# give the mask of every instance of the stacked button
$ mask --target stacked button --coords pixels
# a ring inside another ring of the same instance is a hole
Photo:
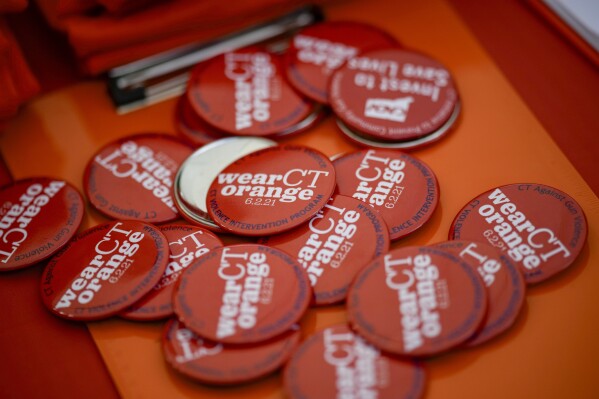
[[[299,341],[300,336],[297,324],[307,310],[312,294],[308,276],[298,261],[279,249],[256,244],[240,244],[218,248],[199,258],[180,278],[174,296],[174,309],[178,319],[167,326],[163,341],[163,348],[167,361],[178,371],[204,382],[214,384],[230,384],[250,381],[277,370],[288,360]]]
[[[208,214],[225,231],[246,236],[263,236],[283,232],[304,223],[325,206],[335,187],[335,170],[328,158],[318,151],[305,146],[295,145],[280,145],[266,148],[249,154],[228,166],[218,175],[209,188],[207,199]]]
[[[182,99],[177,109],[176,122],[182,134],[193,142],[203,144],[214,139],[232,136],[284,137],[304,131],[314,125],[322,118],[324,109],[298,93],[291,87],[285,78],[281,56],[258,47],[252,47],[226,53],[198,65],[192,72],[184,99]]]
[[[355,331],[382,350],[399,355],[420,357],[435,355],[446,351],[466,341],[478,330],[487,310],[487,296],[481,277],[471,266],[450,252],[432,247],[402,247],[379,257],[359,273],[349,291],[347,306],[349,323]]]
[[[217,140],[198,149],[183,162],[175,177],[174,186],[174,194],[175,204],[181,216],[191,222],[216,232],[222,232],[221,227],[215,223],[208,213],[206,202],[209,187],[223,169],[240,158],[258,150],[276,145],[276,142],[266,138],[256,137],[230,137]]]
[[[155,226],[142,222],[130,220],[109,222],[89,229],[81,233],[56,255],[51,260],[44,270],[41,287],[43,302],[50,311],[58,316],[69,319],[86,321],[103,319],[119,313],[139,300],[153,288],[160,279],[168,263],[168,247],[166,238]]]
[[[445,135],[455,123],[460,110],[460,102],[453,78],[448,70],[439,62],[423,54],[396,48],[390,48],[366,52],[349,60],[332,75],[330,82],[330,102],[340,129],[350,140],[359,145],[378,148],[414,149],[435,142]]]
[[[170,255],[168,264],[162,276],[156,285],[146,295],[119,314],[122,318],[133,320],[157,320],[169,317],[174,314],[172,300],[174,290],[177,282],[185,269],[201,256],[223,245],[220,239],[212,233],[200,227],[180,224],[173,224],[160,227],[160,231],[164,234],[168,242]]]

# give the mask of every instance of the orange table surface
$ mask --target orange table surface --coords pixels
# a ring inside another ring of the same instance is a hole
[[[394,243],[394,247],[432,243],[445,240],[452,220],[461,207],[473,197],[492,187],[513,182],[537,182],[557,187],[573,196],[585,210],[589,225],[588,242],[580,256],[570,269],[553,279],[529,289],[526,304],[514,327],[504,335],[478,348],[457,351],[427,360],[427,398],[530,398],[599,397],[598,371],[599,347],[595,340],[599,333],[599,290],[594,288],[599,275],[596,233],[599,222],[599,201],[452,9],[445,1],[407,2],[378,0],[344,3],[330,6],[329,19],[358,19],[373,23],[389,31],[407,46],[425,51],[442,61],[454,74],[463,104],[462,114],[454,131],[439,143],[413,152],[435,171],[441,186],[441,204],[427,225],[411,236]],[[75,85],[46,95],[32,102],[11,124],[0,140],[4,157],[15,178],[42,175],[59,176],[82,188],[83,169],[94,152],[102,145],[119,137],[138,132],[175,132],[172,120],[173,100],[124,116],[116,115],[101,83],[92,82]],[[280,373],[254,383],[232,388],[210,388],[190,381],[169,370],[162,359],[159,343],[163,323],[137,323],[113,319],[87,325],[121,396],[149,398],[225,397],[238,398],[277,398],[283,396]],[[285,141],[312,146],[329,155],[358,148],[342,138],[329,117],[314,129]],[[346,319],[343,307],[337,306],[310,311],[301,322],[305,335]],[[88,207],[84,225],[91,226],[106,220]]]

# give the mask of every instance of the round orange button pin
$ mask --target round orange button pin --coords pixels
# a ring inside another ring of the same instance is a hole
[[[312,294],[309,280],[306,273],[296,260],[281,250],[257,244],[239,244],[214,249],[200,258],[184,272],[179,281],[174,296],[174,310],[179,319],[191,330],[202,337],[218,342],[232,344],[241,344],[254,343],[267,340],[287,331],[303,316],[309,304]]]
[[[477,331],[487,310],[487,294],[480,276],[470,265],[448,251],[433,247],[402,247],[379,257],[359,273],[350,288],[347,301],[348,318],[351,326],[357,333],[382,350],[404,356],[430,356],[446,351],[464,342]]]

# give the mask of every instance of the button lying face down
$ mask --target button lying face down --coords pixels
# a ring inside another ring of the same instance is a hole
[[[201,257],[181,277],[174,298],[175,313],[188,328],[201,336],[217,342],[236,344],[254,343],[267,340],[287,331],[301,318],[308,306],[312,293],[308,277],[302,267],[292,258],[281,250],[255,244],[242,244],[218,248]]]
[[[405,153],[393,150],[375,150],[371,149],[353,152],[335,159],[334,164],[337,176],[337,189],[339,194],[350,196],[363,201],[370,205],[382,215],[389,229],[391,240],[396,240],[413,232],[419,228],[430,219],[439,201],[439,188],[437,180],[432,170],[423,162],[416,158]]]
[[[308,147],[296,145],[280,145],[257,151],[238,160],[223,170],[211,185],[208,193],[207,204],[209,215],[222,229],[236,234],[250,236],[263,236],[283,232],[306,222],[326,204],[335,189],[335,170],[328,158],[319,152]]]
[[[425,385],[425,374],[422,367],[410,360],[404,360],[384,354],[354,333],[345,325],[336,325],[318,332],[305,340],[294,354],[285,369],[284,380],[285,391],[292,398],[363,398],[367,397],[383,399],[418,398],[422,396]]]
[[[174,225],[161,226],[160,230],[165,236],[168,241],[170,253],[169,262],[161,279],[147,295],[120,314],[121,317],[132,320],[155,320],[170,317],[173,313],[172,298],[175,286],[183,271],[198,258],[212,250],[223,245],[218,237],[206,230],[196,226],[173,224]]]
[[[458,95],[449,71],[438,62],[423,54],[394,48],[371,51],[364,53],[351,59],[332,75],[330,87],[330,100],[333,111],[344,124],[359,135],[378,141],[400,142],[419,138],[432,134],[442,127],[452,114],[458,102]]]
[[[400,355],[426,356],[437,354],[462,343],[476,332],[482,321],[487,309],[486,292],[481,278],[471,266],[451,253],[441,249],[430,247],[403,247],[378,258],[360,272],[350,288],[347,301],[348,318],[354,330],[380,349]]]
[[[483,242],[463,241],[448,241],[435,245],[441,248],[450,251],[464,260],[477,270],[484,282],[487,290],[488,310],[480,330],[466,342],[466,346],[474,346],[489,340],[503,332],[512,326],[520,312],[525,300],[525,283],[522,274],[517,266],[506,254],[502,254],[494,247]]]
[[[43,303],[52,313],[65,318],[85,321],[102,319],[114,315],[136,302],[152,289],[160,279],[168,263],[168,247],[166,237],[154,226],[139,221],[115,221],[91,228],[78,235],[64,249],[51,259],[44,271],[41,283],[41,288]]]
[[[207,213],[206,199],[209,186],[221,171],[230,164],[242,157],[258,150],[276,145],[276,142],[265,138],[253,137],[231,137],[218,140],[203,146],[197,150],[183,162],[176,175],[174,185],[174,192],[175,204],[182,216],[192,223],[197,223],[213,231],[221,232],[222,230]]]
[[[0,191],[0,255],[0,272],[20,269],[37,263],[48,258],[64,247],[75,234],[81,223],[84,212],[84,204],[81,196],[77,189],[65,181],[44,177],[37,177],[17,181],[3,187]]]
[[[308,222],[288,232],[261,239],[260,243],[278,248],[297,258],[308,274],[314,293],[314,301],[316,305],[325,305],[343,301],[346,296],[349,285],[359,270],[376,257],[388,251],[389,245],[388,229],[379,213],[363,202],[340,194],[332,197],[322,210]]]
[[[565,193],[555,188],[540,184],[529,183],[525,184],[510,184],[492,189],[475,198],[462,208],[454,220],[450,232],[450,239],[469,240],[488,242],[517,263],[523,273],[527,283],[537,283],[545,280],[567,268],[572,264],[584,246],[588,232],[586,218],[582,209],[574,199]]]
[[[398,45],[397,41],[387,33],[373,26],[364,23],[345,21],[328,21],[305,28],[294,36],[286,53],[286,74],[291,84],[300,92],[313,100],[324,104],[328,103],[328,84],[331,74],[349,59],[368,49],[391,47]]]
[[[183,325],[180,321],[173,319],[166,324],[162,341],[163,352],[166,360],[174,369],[187,376],[205,383],[223,385],[236,384],[248,382],[270,374],[282,366],[289,358],[299,343],[300,335],[299,328],[293,329],[263,343],[247,345],[229,345],[214,342],[198,336]]]
[[[247,48],[218,56],[194,69],[187,90],[189,103],[200,118],[215,128],[228,134],[237,135],[265,136],[279,134],[293,128],[310,115],[313,109],[312,104],[295,92],[283,77],[281,61],[279,56],[256,48]]]
[[[122,138],[104,147],[91,159],[86,168],[84,180],[85,193],[93,206],[107,216],[117,219],[131,219],[154,223],[160,223],[174,220],[179,216],[171,193],[175,174],[180,165],[193,151],[191,147],[176,137],[163,134],[141,134]]]

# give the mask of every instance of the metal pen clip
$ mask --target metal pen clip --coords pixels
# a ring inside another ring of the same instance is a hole
[[[117,113],[126,113],[181,94],[184,90],[189,76],[188,70],[194,65],[223,53],[247,46],[285,38],[301,28],[323,20],[323,12],[316,6],[305,6],[285,15],[264,23],[258,24],[212,41],[184,46],[139,60],[114,68],[108,72],[108,90],[113,102],[117,108]]]

